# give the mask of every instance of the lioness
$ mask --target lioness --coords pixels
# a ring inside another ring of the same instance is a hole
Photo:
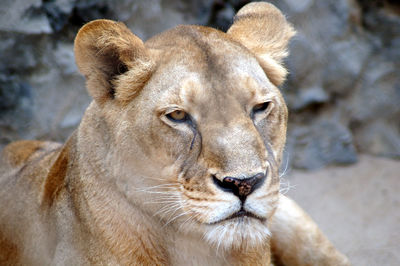
[[[80,71],[86,77],[88,91],[94,100],[88,108],[79,127],[64,145],[49,142],[23,141],[12,143],[3,150],[0,185],[0,265],[235,265],[268,265],[272,263],[290,265],[348,265],[347,259],[334,248],[308,216],[291,200],[279,194],[279,166],[285,141],[287,117],[287,108],[277,86],[284,81],[287,72],[280,62],[287,55],[286,46],[294,31],[279,10],[267,3],[253,3],[241,8],[227,33],[201,26],[180,26],[156,36],[144,43],[121,23],[107,20],[97,20],[84,25],[75,39],[75,57]]]

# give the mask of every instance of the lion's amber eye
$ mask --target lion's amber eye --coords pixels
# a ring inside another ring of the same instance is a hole
[[[183,111],[179,110],[176,110],[172,112],[167,114],[167,118],[174,122],[184,122],[188,120],[188,118],[189,118],[187,113]]]
[[[254,106],[252,112],[254,113],[252,114],[265,111],[268,107],[270,102],[263,102],[265,103],[261,103]]]

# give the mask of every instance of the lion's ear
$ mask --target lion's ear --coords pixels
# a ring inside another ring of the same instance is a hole
[[[263,2],[256,2],[248,4],[241,8],[234,18],[234,22],[227,33],[246,47],[257,57],[261,65],[272,83],[279,85],[286,79],[287,71],[282,64],[282,60],[288,55],[287,46],[290,39],[295,34],[295,30],[286,20],[283,14],[274,5]]]
[[[89,92],[96,102],[101,104],[111,99],[123,102],[129,101],[143,87],[145,83],[151,76],[154,66],[148,51],[141,40],[136,36],[122,23],[109,20],[95,20],[83,26],[79,31],[75,39],[74,48],[76,62],[79,69],[86,79]]]

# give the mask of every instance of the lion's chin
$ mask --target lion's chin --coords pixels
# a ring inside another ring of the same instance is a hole
[[[204,239],[210,244],[214,246],[218,249],[225,249],[225,250],[238,248],[245,249],[261,245],[267,242],[271,234],[266,222],[252,217],[245,216],[243,217],[238,217],[221,221],[221,222],[210,224],[204,234]]]

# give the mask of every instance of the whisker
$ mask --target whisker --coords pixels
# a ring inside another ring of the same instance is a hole
[[[282,173],[279,174],[279,177],[282,177],[286,175],[289,171],[288,172],[289,166],[289,156],[286,156],[286,160],[284,169],[283,169]]]
[[[179,186],[178,182],[177,184],[168,183],[170,184],[164,184],[148,187],[141,188],[134,191],[144,191],[151,190],[157,188],[164,188],[168,189],[177,188],[178,184]]]
[[[175,180],[171,180],[163,178],[159,178],[158,176],[158,178],[153,176],[146,176],[146,179],[157,181],[160,181],[164,183],[171,182],[178,184],[180,183]]]
[[[179,231],[181,231],[183,227],[184,226],[190,222],[191,222],[199,215],[198,213],[194,215],[193,214],[189,216],[190,217],[183,222],[182,223],[179,227]]]
[[[168,194],[166,195],[172,194],[170,193],[175,191],[152,191],[148,190],[150,191],[142,190],[143,191],[138,190],[138,191],[135,192],[144,192],[152,194]]]
[[[291,189],[296,187],[296,185],[291,185],[289,180],[286,180],[282,178],[280,183],[281,187],[279,190],[279,191],[281,194],[285,194],[289,192],[290,190]]]
[[[170,204],[165,206],[161,208],[155,213],[154,212],[153,217],[159,214],[163,213],[163,215],[167,214],[172,211],[176,212],[178,210],[183,208],[183,206],[179,203],[178,202],[174,204]]]
[[[179,199],[173,199],[169,200],[165,200],[157,201],[146,202],[143,204],[157,204],[172,203],[178,203],[179,201]]]
[[[154,200],[145,202],[145,204],[151,204],[156,203],[160,204],[172,202],[176,202],[181,201],[181,198],[179,197],[172,196],[170,197],[164,197],[162,198],[156,197]]]
[[[182,216],[186,215],[190,213],[190,211],[185,211],[187,212],[184,212],[178,215],[173,218],[168,220],[167,223],[166,222],[163,226],[163,228],[165,227],[172,222]]]
[[[177,197],[177,196],[181,197],[180,193],[179,193],[176,191],[169,191],[168,193],[164,194],[162,194],[155,197],[160,198],[164,198],[173,197]]]
[[[155,198],[153,199],[160,200],[165,200],[176,199],[180,199],[182,198],[180,194],[178,193],[172,192],[168,194],[165,194],[151,195]]]

